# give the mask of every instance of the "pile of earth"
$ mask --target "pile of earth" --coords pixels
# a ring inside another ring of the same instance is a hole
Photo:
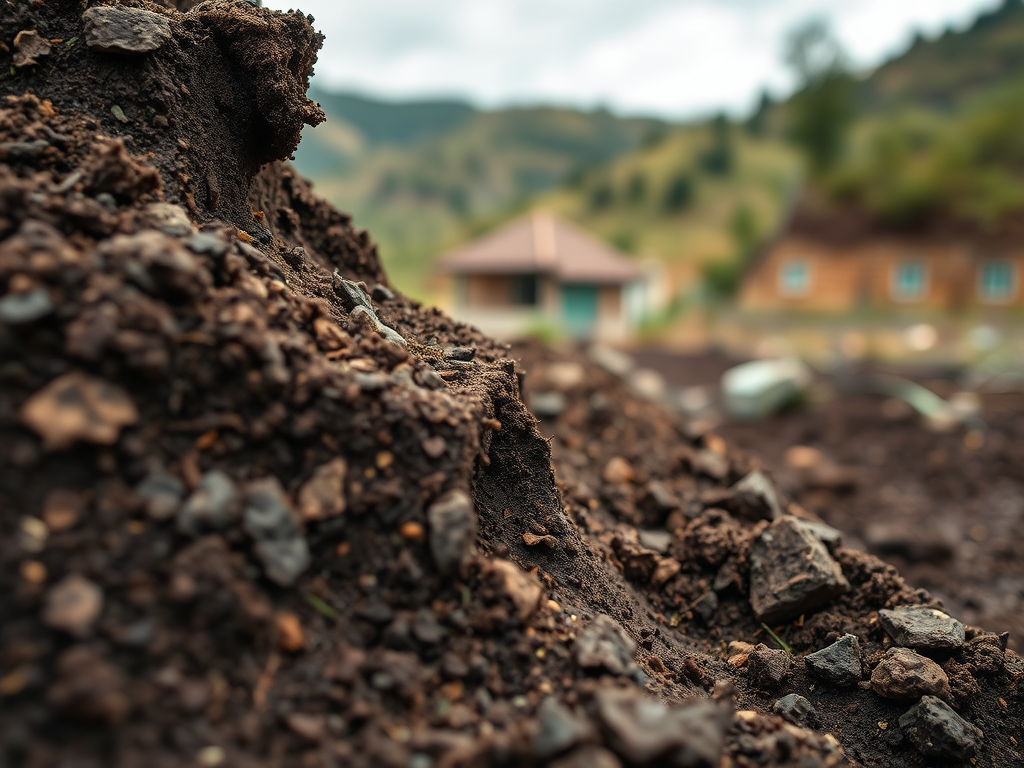
[[[991,766],[1018,764],[1024,664],[1000,636],[956,622],[876,558],[841,546],[834,531],[793,505],[748,460],[658,408],[632,398],[618,381],[580,359],[538,351],[523,372],[501,346],[390,289],[369,236],[317,198],[286,163],[303,125],[323,118],[304,95],[321,40],[301,13],[275,13],[239,0],[173,3],[30,0],[0,7],[0,12],[0,391],[0,764],[19,766],[498,766],[691,766],[934,765],[937,759]],[[555,442],[544,441],[520,391],[531,380],[560,389],[568,404]]]

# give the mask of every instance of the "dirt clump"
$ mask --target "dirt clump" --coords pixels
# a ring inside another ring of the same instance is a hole
[[[572,355],[525,349],[519,366],[504,347],[389,288],[370,237],[318,198],[285,162],[303,125],[323,118],[304,94],[321,39],[301,13],[276,13],[241,1],[8,4],[0,16],[0,41],[12,51],[26,29],[53,46],[37,65],[0,69],[0,763],[35,766],[929,765],[914,739],[959,722],[924,699],[905,739],[895,724],[912,703],[882,699],[861,686],[835,691],[810,681],[799,654],[857,635],[869,678],[888,642],[876,611],[928,603],[870,555],[821,542],[850,590],[771,629],[795,651],[790,673],[770,695],[755,689],[727,641],[764,642],[749,602],[753,549],[773,523],[728,512],[731,490],[755,468],[713,435],[692,433],[670,415],[623,392],[621,383]],[[963,726],[951,738],[986,767],[1020,758],[1011,737],[1023,706],[1017,689],[1024,667],[995,637],[968,626],[965,643],[945,661],[959,692],[975,678],[982,693],[952,700]],[[551,445],[522,398],[549,363],[582,365]],[[97,40],[105,13],[171,31],[131,52],[89,45],[86,24]],[[777,696],[800,690],[814,707],[813,731],[771,714]],[[632,471],[601,476],[617,450]]]

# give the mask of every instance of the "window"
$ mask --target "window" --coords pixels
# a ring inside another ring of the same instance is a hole
[[[511,280],[512,300],[513,304],[519,306],[536,306],[538,302],[538,290],[537,285],[538,281],[536,275],[513,275]]]
[[[1016,291],[1016,277],[1014,265],[1007,261],[991,261],[982,264],[979,273],[979,284],[978,289],[980,298],[985,301],[994,302],[1010,301],[1014,298]]]
[[[780,268],[778,289],[781,295],[788,297],[805,296],[808,292],[810,284],[809,265],[805,260],[792,260],[783,263]]]
[[[927,273],[926,266],[918,262],[903,262],[896,265],[893,269],[891,290],[893,298],[903,301],[912,301],[919,300],[925,296]]]

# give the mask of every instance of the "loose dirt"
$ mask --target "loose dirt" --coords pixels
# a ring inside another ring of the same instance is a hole
[[[276,13],[236,0],[161,5],[143,0],[116,3],[123,25],[91,38],[79,1],[32,1],[0,10],[0,546],[0,765],[307,766],[675,765],[688,766],[933,765],[920,736],[954,710],[971,723],[955,753],[982,766],[1018,765],[1024,663],[998,636],[968,625],[963,645],[934,656],[951,684],[946,702],[928,697],[899,725],[915,702],[883,698],[869,689],[873,671],[891,646],[876,612],[931,600],[872,555],[846,548],[768,483],[774,503],[730,488],[758,466],[724,442],[629,394],[618,381],[581,358],[528,347],[519,365],[504,347],[390,289],[370,237],[318,198],[285,162],[303,125],[323,118],[304,94],[321,39],[301,13]],[[750,607],[751,584],[776,572],[771,532],[801,518],[797,543],[834,566],[850,589],[816,609],[799,610],[769,629],[792,650],[785,659],[746,644],[775,644]],[[841,688],[811,677],[800,655],[824,648],[844,634],[856,635],[863,661],[860,683]],[[523,387],[559,388],[567,404],[548,443],[522,399]]]

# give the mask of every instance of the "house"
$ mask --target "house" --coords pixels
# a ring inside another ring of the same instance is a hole
[[[966,229],[895,231],[878,227],[863,217],[836,221],[797,214],[786,230],[751,262],[741,282],[738,301],[740,309],[755,313],[798,311],[833,314],[849,313],[855,310],[879,310],[904,314],[923,313],[954,315],[968,311],[997,314],[1008,309],[1024,307],[1024,237],[1005,232],[999,235]]]
[[[496,336],[510,338],[528,331],[533,327],[548,326],[575,338],[611,340],[627,337],[642,309],[642,273],[627,256],[557,216],[537,210],[443,256],[438,263],[438,270],[454,279],[454,316]]]

